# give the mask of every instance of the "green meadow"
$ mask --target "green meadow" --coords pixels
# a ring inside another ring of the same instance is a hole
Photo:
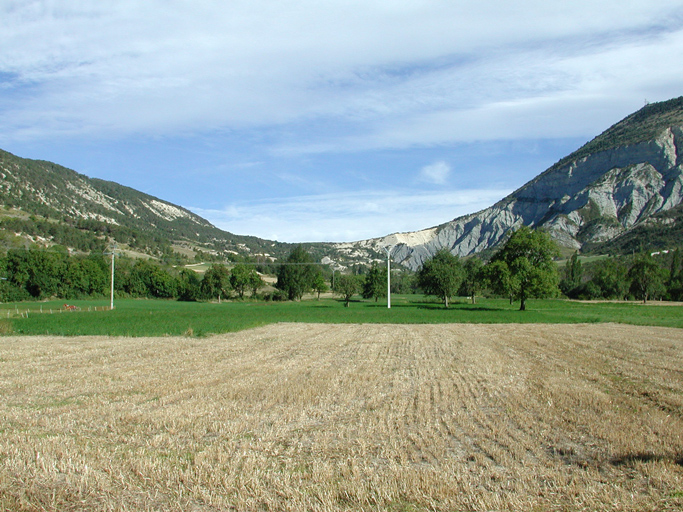
[[[346,309],[342,301],[331,298],[315,299],[291,302],[228,301],[223,303],[187,302],[156,300],[118,300],[113,311],[107,310],[108,301],[74,301],[69,303],[78,307],[77,311],[62,311],[64,302],[0,304],[0,332],[7,334],[34,335],[52,335],[171,336],[200,336],[237,331],[280,322],[425,324],[432,323],[587,323],[608,322],[683,328],[683,306],[652,302],[645,305],[641,303],[579,302],[560,300],[531,300],[527,311],[518,311],[519,304],[499,299],[481,299],[474,305],[464,299],[454,302],[449,309],[420,295],[392,295],[392,308],[388,309],[385,302],[355,301]]]

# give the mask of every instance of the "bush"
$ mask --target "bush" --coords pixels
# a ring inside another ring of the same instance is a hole
[[[28,292],[24,288],[20,288],[12,285],[6,281],[0,281],[0,302],[6,303],[13,302],[20,302],[25,301],[33,299]]]
[[[271,292],[267,292],[262,295],[263,300],[268,301],[285,301],[288,299],[287,295],[284,291],[280,290],[276,290]]]

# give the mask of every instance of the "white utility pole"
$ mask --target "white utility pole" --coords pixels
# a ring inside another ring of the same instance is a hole
[[[114,286],[115,264],[115,256],[117,247],[115,242],[111,251],[111,283],[110,306],[110,310],[114,310]]]
[[[391,287],[390,270],[390,256],[392,247],[389,246],[384,248],[387,254],[387,308],[390,309],[391,307],[391,290],[390,285]]]

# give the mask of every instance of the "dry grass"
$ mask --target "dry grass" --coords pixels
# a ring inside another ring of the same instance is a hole
[[[125,510],[184,510],[198,512],[229,510],[681,510],[683,500],[683,330],[617,325],[279,325],[209,338],[0,338],[0,509],[16,511]]]

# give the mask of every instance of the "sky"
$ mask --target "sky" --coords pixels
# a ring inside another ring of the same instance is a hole
[[[22,157],[52,161],[91,177],[114,181],[192,210],[225,231],[285,242],[353,241],[428,228],[488,207],[647,102],[661,101],[683,95],[683,2],[667,0],[361,0],[0,0],[0,148]]]

